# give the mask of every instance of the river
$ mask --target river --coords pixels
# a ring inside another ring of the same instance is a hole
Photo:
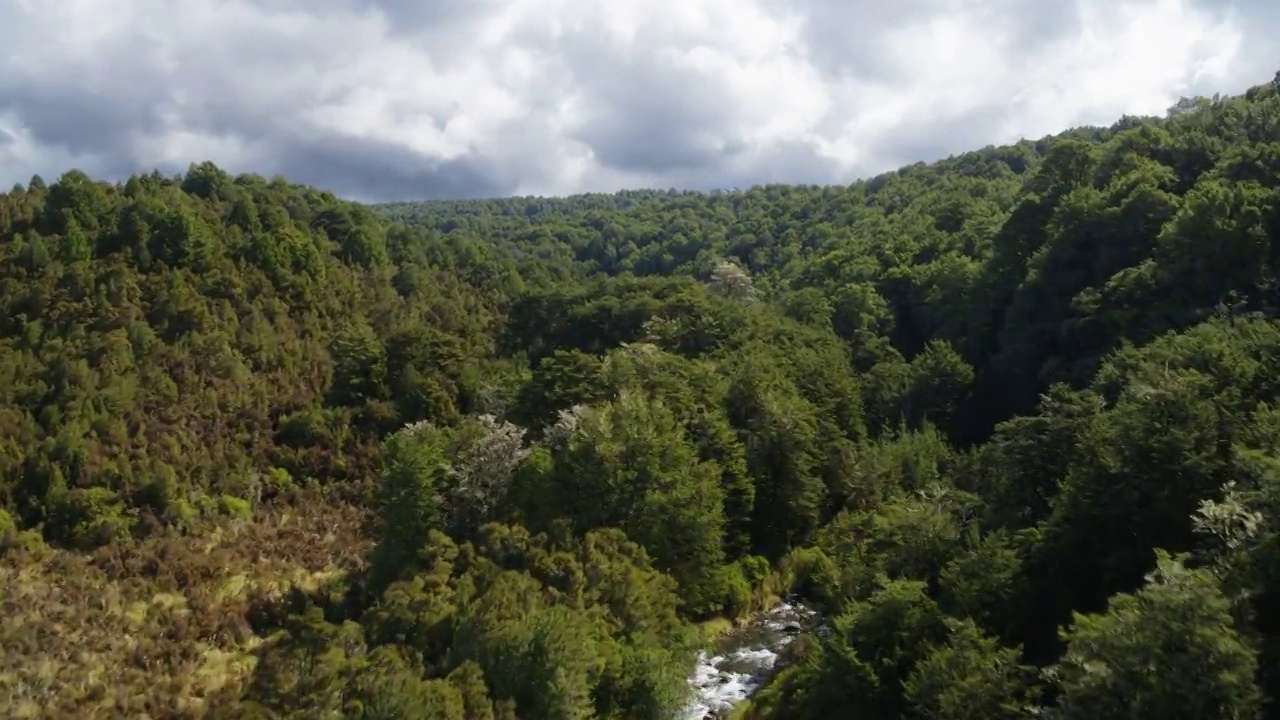
[[[801,632],[810,628],[816,617],[815,612],[797,603],[784,602],[746,624],[727,633],[719,639],[711,650],[700,652],[689,681],[695,697],[679,716],[680,720],[700,720],[726,716],[734,706],[751,696],[772,674],[781,650]]]

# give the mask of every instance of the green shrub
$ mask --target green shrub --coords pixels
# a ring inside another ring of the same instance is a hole
[[[218,508],[219,514],[231,517],[237,519],[250,519],[253,514],[251,505],[247,500],[224,494],[218,498]]]
[[[128,530],[129,521],[124,514],[124,507],[117,493],[105,487],[75,488],[52,498],[50,517],[45,529],[46,535],[50,540],[85,549],[107,544]]]

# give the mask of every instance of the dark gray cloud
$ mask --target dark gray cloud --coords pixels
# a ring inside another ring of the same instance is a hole
[[[372,0],[371,4],[381,11],[400,30],[419,29],[435,29],[477,19],[501,7],[501,0],[467,0],[463,2],[455,0]],[[357,3],[360,0],[350,0]]]
[[[1265,0],[1086,0],[1075,2],[1012,0],[618,0],[606,4],[584,0],[138,0],[132,3],[84,0],[71,6],[15,0],[0,9],[0,186],[76,167],[112,178],[157,167],[168,170],[209,159],[231,170],[278,174],[364,200],[571,192],[641,186],[713,188],[768,182],[835,182],[984,145],[1135,113],[1158,112],[1188,92],[1233,92],[1269,79],[1280,66],[1280,4]]]
[[[273,171],[297,181],[326,188],[351,199],[370,201],[413,200],[423,198],[447,198],[470,199],[511,195],[518,189],[518,182],[484,160],[470,157],[441,161],[406,151],[399,145],[374,139],[345,137],[337,134],[306,139],[280,138],[265,162]]]
[[[715,78],[675,66],[668,60],[640,52],[611,59],[601,39],[580,34],[562,44],[565,61],[572,71],[572,89],[588,102],[570,137],[591,147],[599,161],[618,170],[643,173],[658,173],[703,167],[731,157],[745,149],[731,136],[735,116],[725,110],[732,106],[725,87]]]
[[[108,152],[135,133],[153,133],[161,130],[162,124],[153,105],[125,102],[91,88],[54,87],[41,90],[33,86],[9,91],[0,91],[0,112],[7,111],[14,114],[30,132],[33,139],[41,144],[60,146],[77,155]]]

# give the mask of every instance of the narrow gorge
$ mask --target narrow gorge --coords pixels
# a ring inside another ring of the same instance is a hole
[[[777,670],[786,647],[802,633],[813,629],[820,618],[815,611],[795,601],[784,601],[765,613],[721,636],[709,650],[700,652],[689,682],[694,692],[694,698],[680,716],[680,720],[701,720],[727,718],[734,707],[753,695]]]

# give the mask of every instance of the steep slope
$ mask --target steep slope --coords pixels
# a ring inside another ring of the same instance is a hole
[[[515,278],[509,263],[485,258],[483,249],[443,246],[428,249],[413,236],[388,231],[365,210],[316,191],[250,177],[232,179],[208,164],[174,180],[150,174],[113,187],[72,171],[47,188],[38,178],[0,198],[0,532],[10,550],[4,581],[18,610],[6,624],[1,682],[19,716],[40,709],[77,715],[94,707],[181,712],[240,675],[248,668],[236,658],[254,644],[245,613],[260,592],[272,597],[293,581],[313,588],[338,569],[358,567],[363,551],[361,498],[379,470],[379,434],[428,404],[442,418],[466,411],[476,387],[467,384],[487,354],[502,278]],[[414,355],[387,373],[361,342],[375,335]],[[89,555],[47,550],[39,536],[59,547],[93,552]]]

